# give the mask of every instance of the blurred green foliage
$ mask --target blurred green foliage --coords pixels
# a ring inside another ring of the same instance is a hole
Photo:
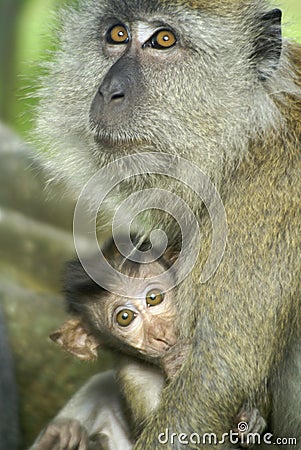
[[[39,72],[39,61],[47,59],[54,41],[51,35],[55,20],[53,12],[57,6],[62,4],[64,0],[0,0],[0,118],[11,125],[23,135],[30,129],[33,115],[33,106],[36,100],[29,97],[29,93],[33,92],[36,84]],[[277,3],[284,11],[284,35],[294,38],[301,42],[301,0],[282,0]]]
[[[29,95],[34,90],[40,70],[39,63],[49,57],[49,51],[53,47],[51,33],[55,25],[55,16],[54,12],[57,6],[63,3],[62,0],[0,0],[0,117],[24,135],[30,128],[33,115],[32,108],[36,100],[32,99]]]

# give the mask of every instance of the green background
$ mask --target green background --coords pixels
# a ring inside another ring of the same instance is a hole
[[[47,51],[51,46],[51,30],[54,20],[53,9],[58,5],[62,4],[63,0],[0,0],[0,118],[11,125],[22,134],[27,131],[30,127],[32,105],[33,101],[26,98],[33,89],[34,81],[37,76],[37,61],[47,57]],[[284,25],[284,35],[295,38],[301,41],[301,0],[283,0],[275,5],[282,8],[284,15],[283,21]]]

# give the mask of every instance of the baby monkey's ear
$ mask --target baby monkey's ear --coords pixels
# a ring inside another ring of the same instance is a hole
[[[51,339],[70,353],[75,356],[82,360],[93,360],[97,358],[97,349],[100,345],[100,344],[93,335],[89,334],[83,325],[81,320],[75,319],[72,319],[65,321],[61,328],[54,332],[49,335],[50,339]]]

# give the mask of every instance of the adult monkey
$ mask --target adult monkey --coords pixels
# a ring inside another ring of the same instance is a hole
[[[182,314],[181,335],[193,337],[191,352],[178,376],[165,390],[156,416],[151,418],[134,449],[158,449],[158,435],[168,428],[170,433],[215,432],[219,436],[231,428],[231,421],[246,397],[263,411],[271,412],[270,427],[275,435],[296,436],[301,430],[300,353],[300,233],[298,227],[300,177],[301,93],[301,47],[281,39],[281,12],[277,9],[271,10],[263,0],[192,0],[166,1],[134,0],[81,1],[78,9],[66,10],[61,35],[61,47],[50,66],[50,74],[44,80],[38,116],[38,130],[48,151],[48,166],[79,187],[99,168],[120,156],[149,150],[180,155],[196,163],[219,187],[227,212],[229,231],[227,251],[217,273],[203,286],[199,284],[202,260],[181,287],[183,301],[178,304]],[[155,213],[147,219],[153,228],[166,226],[171,240],[177,241],[179,237],[173,223],[165,216]],[[126,185],[129,192],[152,184],[152,179],[142,178]],[[181,444],[177,438],[171,448],[204,448],[201,444]],[[203,226],[210,229],[205,213],[196,202],[193,210],[202,211]],[[183,186],[182,193],[189,203],[193,201]],[[155,179],[156,185],[164,185],[164,180]]]

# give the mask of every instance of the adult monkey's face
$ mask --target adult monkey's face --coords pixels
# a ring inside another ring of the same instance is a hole
[[[63,25],[60,34],[60,48],[50,66],[49,76],[44,78],[44,87],[41,92],[42,99],[38,111],[38,133],[43,136],[43,143],[50,151],[50,163],[71,178],[84,179],[116,157],[149,150],[181,155],[197,163],[208,175],[225,173],[225,159],[229,167],[243,156],[247,149],[249,139],[276,124],[277,111],[269,96],[270,78],[277,82],[277,65],[281,51],[280,10],[269,11],[261,1],[257,4],[237,1],[219,3],[219,9],[205,2],[180,2],[127,1],[94,2],[79,4],[78,10],[70,9],[63,14]],[[262,46],[264,39],[268,39],[269,46]]]

